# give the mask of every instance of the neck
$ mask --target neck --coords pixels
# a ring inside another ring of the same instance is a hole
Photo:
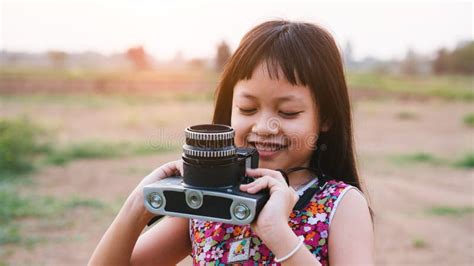
[[[289,183],[289,185],[295,189],[306,183],[310,180],[312,179],[311,172],[307,170],[299,170],[301,171],[296,171],[288,175]]]

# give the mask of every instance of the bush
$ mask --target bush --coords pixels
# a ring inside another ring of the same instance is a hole
[[[464,124],[470,127],[474,127],[474,113],[470,113],[466,115],[465,115],[463,119]]]
[[[470,169],[474,168],[474,153],[471,152],[466,154],[461,158],[457,160],[454,164],[457,167],[461,168]]]
[[[19,119],[0,119],[0,180],[8,175],[12,175],[23,174],[31,171],[34,167],[33,161],[35,156],[49,148],[45,141],[45,132],[26,118]]]

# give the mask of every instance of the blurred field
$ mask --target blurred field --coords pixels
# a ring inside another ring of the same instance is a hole
[[[141,178],[163,163],[180,157],[180,145],[184,139],[183,130],[187,125],[210,122],[213,105],[213,91],[217,78],[216,74],[196,71],[158,74],[149,72],[134,74],[122,72],[107,73],[89,72],[8,69],[0,72],[0,150],[15,147],[14,154],[1,157],[6,163],[0,173],[0,265],[84,265],[124,200]],[[474,179],[473,119],[474,115],[472,77],[435,77],[429,76],[413,78],[380,74],[360,74],[352,73],[348,75],[353,103],[356,145],[359,156],[361,175],[365,180],[375,212],[377,265],[472,265],[474,261],[473,249],[474,213],[473,195]],[[25,160],[12,165],[14,156],[24,156]]]

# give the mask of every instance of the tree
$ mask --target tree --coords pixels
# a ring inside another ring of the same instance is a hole
[[[449,69],[449,54],[447,50],[448,49],[442,48],[437,51],[436,58],[433,60],[432,65],[432,70],[434,74],[438,75],[447,73]]]
[[[62,68],[64,67],[67,56],[67,53],[66,53],[62,51],[52,50],[47,53],[48,57],[52,64],[55,68]]]
[[[432,62],[432,67],[433,73],[438,74],[459,74],[470,75],[474,74],[474,41],[469,41],[465,42],[460,42],[457,46],[453,51],[449,51],[445,48],[438,50],[435,58]]]
[[[145,70],[150,68],[148,57],[143,47],[141,46],[136,46],[138,47],[133,47],[128,49],[126,53],[127,58],[133,63],[136,69],[141,70]]]
[[[474,41],[470,41],[468,42],[464,42],[460,43],[456,49],[451,53],[451,58],[452,72],[462,74],[474,74]]]
[[[217,50],[216,63],[216,67],[218,71],[222,71],[228,59],[230,58],[231,54],[230,49],[228,45],[225,41],[222,41],[220,45],[219,43]]]
[[[407,75],[412,76],[419,74],[419,64],[420,64],[418,56],[412,49],[408,49],[407,53],[404,60],[402,62],[400,68],[401,66],[401,71],[402,73]]]

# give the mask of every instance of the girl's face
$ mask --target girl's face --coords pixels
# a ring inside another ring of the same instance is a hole
[[[270,79],[265,65],[259,65],[254,71],[251,79],[239,81],[234,87],[232,108],[231,125],[235,131],[235,144],[240,147],[252,147],[257,149],[259,153],[259,167],[274,169],[285,169],[300,166],[309,166],[311,156],[314,150],[319,130],[319,112],[309,88],[305,86],[298,86],[292,85],[285,79],[281,69],[279,75],[280,79]],[[328,130],[324,126],[323,130]]]

